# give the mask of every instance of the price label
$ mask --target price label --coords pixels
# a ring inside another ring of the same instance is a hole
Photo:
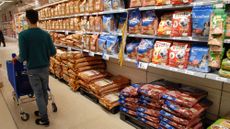
[[[103,53],[102,58],[105,60],[109,60],[109,57],[111,57],[107,54]]]
[[[149,63],[142,62],[138,62],[137,65],[137,66],[139,69],[143,69],[146,70],[148,68],[149,64]]]
[[[71,51],[73,49],[71,47],[67,47],[67,51]]]
[[[70,33],[67,31],[65,31],[65,35],[68,35]]]
[[[229,80],[226,78],[220,77],[216,77],[217,82],[218,81],[227,82]]]
[[[89,55],[90,56],[94,57],[95,56],[95,52],[91,52],[90,50]]]

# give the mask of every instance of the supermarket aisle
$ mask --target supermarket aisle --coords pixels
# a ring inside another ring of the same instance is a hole
[[[51,109],[51,105],[49,105],[49,112],[51,124],[47,129],[134,129],[130,126],[119,119],[119,115],[114,115],[107,113],[100,107],[79,94],[80,93],[75,93],[71,91],[69,87],[55,79],[50,76],[50,85],[55,97],[58,108],[58,113],[52,113]],[[11,86],[8,81],[6,75],[6,70],[3,74],[3,78],[4,86],[2,90],[5,99],[11,113],[19,129],[41,129],[45,127],[35,125],[34,121],[36,117],[32,114],[36,108],[35,103],[31,103],[23,105],[26,112],[30,113],[30,120],[26,122],[22,122],[19,116],[17,108],[12,98],[12,90]],[[13,52],[17,52],[17,44],[14,42],[8,42],[8,46],[5,48],[0,48],[0,54],[1,56],[0,61],[4,64],[7,59],[10,59],[10,54]],[[2,67],[5,68],[5,65]]]

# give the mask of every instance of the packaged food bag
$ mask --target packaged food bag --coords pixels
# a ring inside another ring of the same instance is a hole
[[[161,20],[158,27],[158,33],[157,31],[158,36],[170,36],[171,35],[172,27],[172,15],[170,12],[169,14],[165,14],[161,16]]]
[[[152,39],[142,39],[140,43],[137,48],[137,60],[140,61],[147,62],[151,62],[152,56],[152,52],[154,44],[154,40]]]
[[[137,34],[141,32],[141,14],[139,10],[137,9],[133,10],[132,10],[129,15],[129,23],[128,21],[129,25],[129,33],[133,34]]]
[[[206,46],[192,46],[190,53],[188,68],[186,69],[191,70],[202,72],[208,72],[210,71],[209,64],[209,48]]]
[[[173,14],[172,25],[172,30],[171,37],[183,37],[192,36],[192,27],[191,12],[190,10],[185,10],[187,11],[177,11]]]
[[[210,19],[212,11],[212,6],[208,6],[209,5],[205,6],[194,6],[192,12],[192,20],[193,26],[192,24],[193,30],[193,36],[196,37],[207,37],[209,36],[210,26]]]
[[[171,44],[171,42],[167,41],[156,41],[154,45],[153,55],[152,60],[153,63],[158,64],[167,65],[168,63],[169,51]]]
[[[146,12],[142,12],[142,20],[141,33],[143,34],[152,35],[156,35],[158,23],[158,20],[156,16],[154,11],[144,11]]]

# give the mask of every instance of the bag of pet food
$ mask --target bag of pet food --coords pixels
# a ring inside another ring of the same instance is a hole
[[[210,69],[208,65],[209,64],[208,60],[209,56],[208,57],[209,53],[209,48],[206,46],[192,46],[190,53],[188,68],[186,69],[200,72],[210,72]]]
[[[114,27],[115,29],[114,25],[114,22],[115,18],[114,20],[114,15],[103,15],[103,28],[104,32],[114,32]]]
[[[112,0],[112,6],[113,10],[124,9],[125,7],[124,0]]]
[[[154,11],[144,11],[146,12],[142,12],[142,20],[141,33],[143,34],[152,35],[156,35],[158,23],[158,20],[156,16]]]
[[[119,50],[118,51],[119,47],[119,38],[116,36],[109,36],[108,35],[106,44],[107,54],[113,54],[111,55],[117,54]]]
[[[187,68],[189,56],[190,49],[190,45],[186,43],[184,43],[174,42],[169,51],[169,66],[176,67],[184,69]]]
[[[156,0],[156,5],[160,5],[158,6],[163,5],[170,5],[171,4],[171,0]]]
[[[156,0],[142,0],[142,6],[154,6],[156,4]]]
[[[167,65],[168,63],[169,50],[171,45],[171,42],[167,41],[156,41],[154,45],[154,47],[152,61],[154,64],[158,64]]]
[[[130,8],[139,7],[142,5],[142,1],[141,3],[142,0],[130,0]]]
[[[141,14],[139,10],[137,9],[132,11],[131,11],[129,15],[129,33],[133,34],[137,34],[141,32]]]
[[[191,12],[190,10],[186,11],[177,11],[173,14],[172,25],[172,30],[171,37],[183,37],[192,36],[192,27]]]
[[[135,41],[132,42],[127,44],[126,46],[126,50],[127,56],[131,59],[136,59],[137,57],[137,48],[139,44],[139,42]]]
[[[192,0],[171,0],[171,4],[176,5],[184,4],[188,4],[192,3]]]
[[[224,70],[226,70],[230,71],[230,60],[227,58],[225,58],[222,62],[221,68]]]
[[[104,5],[104,11],[107,11],[112,10],[112,0],[103,0],[104,2],[103,1]]]
[[[158,36],[170,36],[171,35],[172,27],[172,14],[170,13],[171,14],[166,14],[161,16],[161,20],[158,27]]]
[[[97,12],[103,11],[103,5],[104,7],[103,2],[105,1],[101,0],[95,0],[94,10]]]
[[[210,18],[212,11],[212,6],[206,5],[208,6],[194,6],[192,12],[192,20],[193,26],[192,24],[193,30],[193,36],[196,37],[207,37],[209,36],[210,26]]]
[[[98,51],[101,52],[105,52],[106,50],[106,46],[107,36],[105,35],[100,35],[99,39],[98,40]]]
[[[127,18],[127,14],[125,13],[121,14],[119,14],[118,18],[119,16],[118,20],[119,18],[118,22],[118,26],[117,31],[119,33],[121,33]]]
[[[154,44],[154,40],[152,39],[142,39],[140,43],[137,48],[137,60],[140,61],[147,62],[151,62],[152,57],[152,53]]]

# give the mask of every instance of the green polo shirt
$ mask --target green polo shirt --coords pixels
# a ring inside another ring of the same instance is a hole
[[[48,67],[50,62],[50,57],[55,55],[56,54],[56,50],[50,35],[45,31],[39,28],[32,28],[21,32],[19,35],[19,57],[21,61],[27,61],[27,65],[28,69],[35,69],[39,68]]]

